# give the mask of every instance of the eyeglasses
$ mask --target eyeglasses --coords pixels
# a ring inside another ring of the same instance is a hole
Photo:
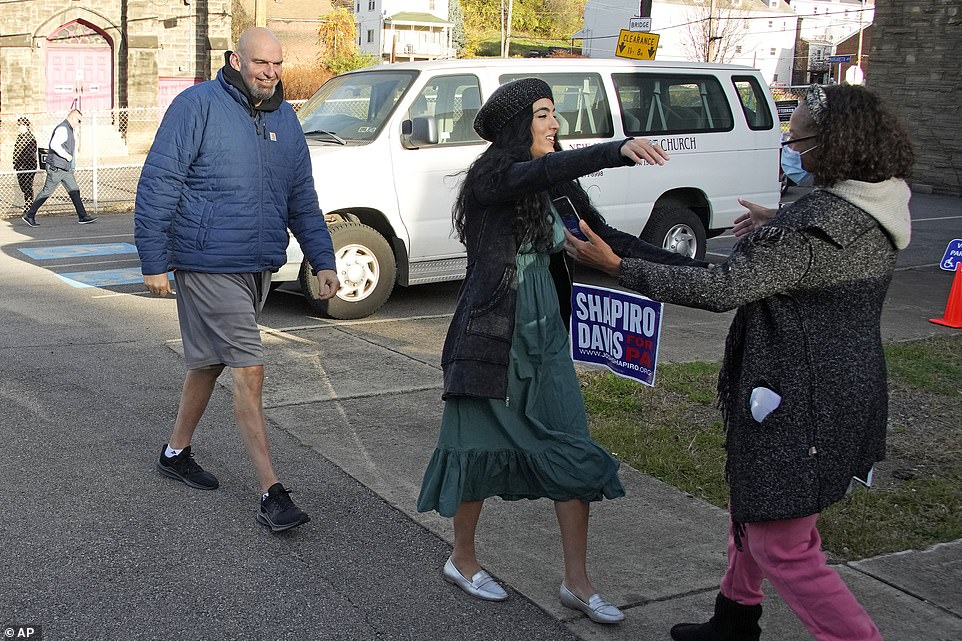
[[[781,142],[781,146],[783,147],[791,144],[809,140],[814,139],[818,137],[817,135],[810,135],[812,136],[807,136],[799,138],[789,139],[785,140]]]

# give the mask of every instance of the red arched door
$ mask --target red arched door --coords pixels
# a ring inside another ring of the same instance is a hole
[[[85,112],[108,110],[112,107],[112,53],[109,39],[90,25],[80,21],[75,21],[62,26],[47,38],[47,111],[66,114],[70,108],[75,107]]]

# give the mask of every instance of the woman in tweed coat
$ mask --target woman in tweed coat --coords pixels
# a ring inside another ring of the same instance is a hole
[[[819,512],[845,496],[854,478],[866,479],[875,462],[884,458],[887,411],[886,370],[880,335],[880,314],[899,251],[908,245],[910,230],[906,178],[914,158],[907,134],[872,92],[857,86],[813,87],[790,119],[790,141],[820,188],[777,212],[751,204],[737,231],[742,237],[725,263],[704,269],[658,265],[637,259],[620,259],[588,231],[589,243],[567,238],[569,254],[619,277],[621,284],[661,301],[717,311],[738,308],[728,336],[717,390],[726,425],[727,475],[730,486],[731,531],[728,568],[716,600],[714,616],[705,624],[677,624],[670,633],[678,641],[753,641],[759,639],[763,578],[768,578],[815,638],[824,641],[881,641],[877,628],[834,570],[827,566],[816,527]]]

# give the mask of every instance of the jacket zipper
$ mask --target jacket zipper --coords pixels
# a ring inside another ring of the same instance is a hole
[[[261,128],[263,123],[262,112],[255,110],[254,122],[255,130],[255,143],[257,151],[259,182],[259,201],[261,209],[258,215],[258,236],[257,267],[260,268],[263,264],[263,217],[264,219],[263,204],[265,202],[264,185],[264,171],[263,146]]]

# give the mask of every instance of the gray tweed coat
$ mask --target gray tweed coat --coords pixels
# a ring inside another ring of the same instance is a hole
[[[824,191],[816,191],[782,210],[772,222],[739,241],[726,263],[706,269],[658,265],[637,259],[623,260],[621,284],[660,301],[716,311],[738,309],[728,335],[724,361],[718,383],[719,403],[726,420],[727,475],[731,492],[731,513],[736,523],[795,518],[817,513],[844,496],[854,474],[862,477],[875,462],[884,458],[887,414],[886,370],[880,335],[880,314],[898,251],[872,216],[843,199]],[[752,417],[749,400],[753,387],[768,387],[782,396],[781,405],[759,423]]]

